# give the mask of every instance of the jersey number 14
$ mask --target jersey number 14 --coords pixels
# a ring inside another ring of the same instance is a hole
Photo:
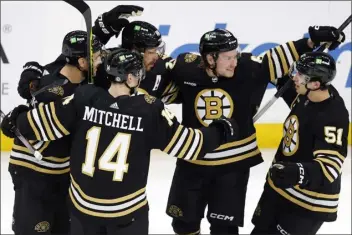
[[[128,172],[128,163],[126,163],[131,139],[131,134],[121,133],[117,133],[116,135],[99,159],[98,164],[98,168],[101,170],[114,172],[113,177],[113,181],[122,181],[124,174]],[[86,154],[85,161],[82,165],[82,173],[83,173],[91,177],[93,177],[95,170],[94,166],[96,157],[96,153],[98,146],[101,131],[101,127],[96,127],[96,126],[89,129],[87,133],[86,138],[88,141],[86,149]],[[116,161],[112,161],[112,160],[117,153],[117,157]]]

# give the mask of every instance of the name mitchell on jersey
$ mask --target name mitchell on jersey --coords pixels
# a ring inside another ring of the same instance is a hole
[[[85,105],[85,110],[83,120],[85,120],[103,125],[127,130],[143,132],[143,128],[141,128],[141,126],[142,118],[140,117],[134,118],[136,117],[122,114],[113,113],[108,111],[100,110],[97,109],[92,107],[86,106]],[[105,120],[103,124],[103,119]]]

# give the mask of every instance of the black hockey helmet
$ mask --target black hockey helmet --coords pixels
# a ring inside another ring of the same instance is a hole
[[[229,51],[233,50],[238,49],[238,41],[236,37],[229,31],[225,29],[221,29],[217,28],[217,29],[207,32],[201,37],[199,47],[199,51],[201,55],[203,55],[211,53],[216,53]]]
[[[145,49],[148,48],[164,47],[165,43],[162,40],[161,34],[157,28],[153,25],[149,23],[142,21],[135,21],[130,23],[123,29],[122,34],[122,47],[131,50],[137,48],[140,52],[144,52]],[[162,48],[159,50],[164,49]]]
[[[298,71],[302,75],[304,75],[305,83],[314,81],[318,81],[321,83],[321,87],[323,88],[331,84],[332,80],[336,77],[336,63],[333,57],[327,53],[321,52],[309,52],[302,55],[301,56],[298,61],[293,64],[290,69],[290,76],[293,77]]]
[[[74,31],[70,32],[64,37],[62,49],[62,54],[66,57],[66,61],[69,63],[76,63],[79,58],[83,57],[83,58],[87,57],[87,32],[79,30]],[[93,35],[92,41],[92,45],[93,53],[97,52],[103,48],[103,44]]]
[[[141,54],[135,51],[131,51],[123,48],[118,48],[108,54],[104,59],[104,69],[107,73],[107,77],[110,81],[119,83],[123,83],[127,81],[128,74],[132,74],[141,81],[145,78],[145,69],[143,63],[143,58]]]

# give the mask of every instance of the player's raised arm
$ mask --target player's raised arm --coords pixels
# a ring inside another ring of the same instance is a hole
[[[38,140],[49,141],[58,139],[70,134],[70,129],[76,117],[76,112],[73,100],[74,100],[74,94],[55,102],[51,102],[47,104],[41,103],[39,104],[38,108],[30,110],[27,106],[21,105],[17,107],[5,117],[1,125],[3,131],[5,130],[4,134],[14,139],[14,134],[11,134],[13,126],[15,126],[19,129],[23,136],[31,140]]]
[[[277,83],[277,79],[281,78],[289,73],[289,69],[294,62],[298,60],[301,55],[307,52],[311,52],[312,51],[322,44],[327,43],[333,43],[329,50],[333,50],[341,44],[345,40],[345,36],[343,32],[340,34],[338,33],[336,28],[331,26],[310,26],[308,30],[310,38],[304,38],[294,41],[290,41],[275,47],[267,51],[263,57],[252,56],[251,59],[259,65],[261,64],[259,71],[262,70],[256,77],[260,79],[264,79],[271,82],[275,84]]]

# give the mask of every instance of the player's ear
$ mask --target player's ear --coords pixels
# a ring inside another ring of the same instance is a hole
[[[82,57],[78,59],[78,63],[81,68],[85,68],[87,65],[87,60],[84,58]]]
[[[132,84],[133,82],[133,76],[130,72],[127,76],[127,82],[126,80],[127,84]]]
[[[312,89],[315,90],[320,88],[321,84],[319,81],[313,81],[311,87],[312,85]]]
[[[321,82],[317,81],[316,84],[317,82],[317,88],[321,88],[322,86]]]

